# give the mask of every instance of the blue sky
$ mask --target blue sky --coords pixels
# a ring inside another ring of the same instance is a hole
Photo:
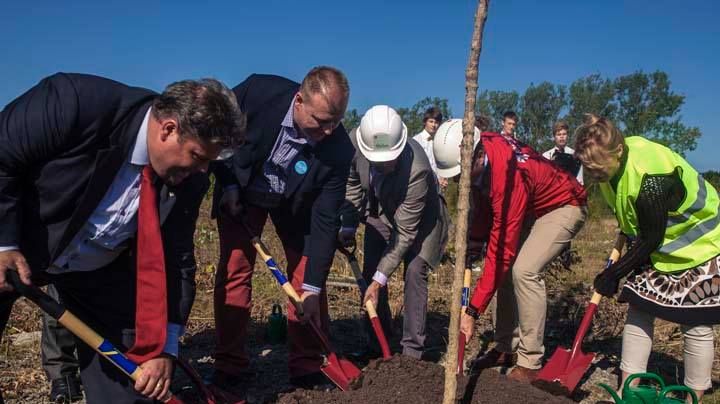
[[[232,1],[190,2],[186,1],[104,2],[93,1],[57,2],[36,1],[6,2],[0,15],[0,37],[4,38],[0,60],[0,106],[7,103],[45,76],[60,71],[93,73],[131,84],[160,90],[168,83],[180,79],[213,76],[232,87],[254,72],[279,74],[298,80],[315,64],[335,65],[345,71],[351,83],[351,107],[363,111],[377,102],[399,107],[411,105],[425,96],[447,97],[456,116],[463,114],[464,81],[475,0],[420,1],[401,0],[327,1]],[[700,127],[704,135],[689,159],[699,170],[720,169],[716,150],[720,148],[718,116],[720,109],[714,96],[720,93],[720,23],[720,2],[693,0],[682,2],[665,0],[603,1],[542,1],[496,0],[491,4],[480,64],[480,89],[523,90],[531,83],[546,81],[565,84],[595,72],[611,78],[641,69],[646,71],[663,70],[669,73],[673,90],[687,97],[682,112],[684,124]]]

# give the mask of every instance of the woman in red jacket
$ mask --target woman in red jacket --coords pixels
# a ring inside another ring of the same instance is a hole
[[[476,286],[469,305],[461,320],[461,329],[469,339],[472,334],[475,319],[484,312],[494,294],[498,291],[496,310],[495,336],[496,346],[476,362],[476,366],[487,367],[514,364],[513,352],[517,353],[516,366],[508,377],[523,382],[532,382],[541,366],[544,349],[543,342],[547,300],[542,271],[553,258],[560,254],[582,227],[586,217],[586,192],[576,179],[563,171],[529,147],[513,139],[494,133],[484,132],[474,155],[472,178],[474,191],[471,236],[487,240],[488,244],[483,274]],[[459,173],[459,147],[462,136],[460,119],[444,123],[437,133],[434,152],[440,175],[453,176]]]

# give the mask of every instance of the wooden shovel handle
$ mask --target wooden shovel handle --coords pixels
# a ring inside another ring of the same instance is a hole
[[[606,264],[606,269],[610,267],[614,263],[618,261],[621,255],[622,250],[626,241],[626,237],[623,233],[619,233],[616,239],[615,244]],[[593,304],[598,305],[602,299],[602,295],[594,291],[590,301]]]
[[[372,302],[372,301],[369,300],[365,302],[365,307],[367,311],[369,316],[371,319],[377,317],[378,317],[376,310]]]

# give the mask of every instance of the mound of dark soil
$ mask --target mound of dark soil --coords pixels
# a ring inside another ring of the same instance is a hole
[[[330,392],[298,390],[280,395],[278,402],[282,404],[305,404],[309,403],[348,404],[361,404],[372,403],[395,404],[408,403],[412,404],[429,403],[441,403],[443,397],[444,369],[437,364],[412,359],[405,356],[397,355],[387,361],[373,361],[364,369],[362,378],[354,390],[344,392],[336,390]],[[487,370],[478,375],[477,381],[470,384],[474,391],[467,392],[467,402],[478,403],[571,403],[571,401],[551,395],[532,386],[515,382],[492,370]],[[460,397],[466,392],[461,392]]]

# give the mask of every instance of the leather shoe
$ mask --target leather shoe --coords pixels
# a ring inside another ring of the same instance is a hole
[[[479,356],[471,363],[471,368],[482,369],[494,367],[509,367],[514,365],[516,360],[516,355],[513,353],[509,353],[501,352],[493,348],[481,356]]]
[[[83,397],[81,382],[77,374],[73,374],[69,375],[66,375],[60,378],[51,380],[50,401],[54,403],[69,403],[81,400]]]
[[[509,379],[528,384],[532,383],[536,378],[540,370],[539,369],[535,370],[527,368],[520,366],[516,366],[508,375]]]

